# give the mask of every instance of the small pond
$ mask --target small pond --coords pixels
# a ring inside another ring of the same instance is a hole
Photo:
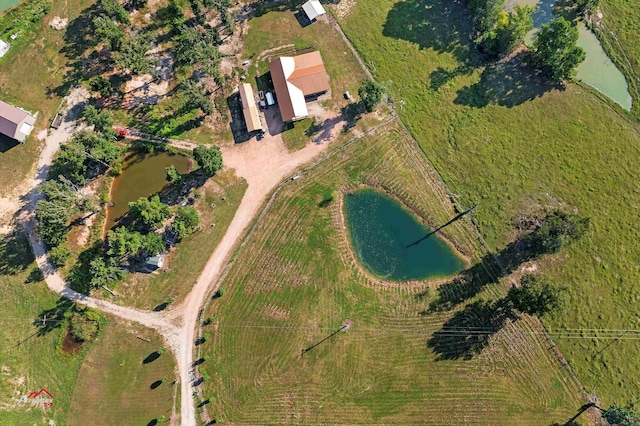
[[[128,203],[142,197],[146,197],[158,193],[167,185],[165,168],[173,164],[180,173],[187,173],[191,166],[191,161],[187,156],[166,152],[130,152],[126,158],[122,173],[114,179],[111,189],[110,198],[111,205],[108,209],[105,229],[110,229],[116,221],[128,212]]]
[[[19,3],[21,1],[19,0],[0,0],[0,14]],[[7,41],[9,40],[4,40]]]
[[[577,78],[587,84],[593,87],[617,103],[625,110],[630,110],[632,105],[632,98],[628,91],[628,87],[625,77],[610,59],[602,47],[595,34],[580,21],[578,25],[579,37],[577,44],[585,50],[586,54],[585,61],[580,64],[577,69]],[[516,5],[526,5],[536,7],[533,16],[534,28],[527,36],[527,44],[532,44],[535,35],[542,25],[555,18],[553,11],[556,0],[506,0],[506,10],[514,9]]]
[[[375,275],[389,280],[402,281],[451,276],[461,271],[466,264],[451,246],[437,235],[433,235],[414,246],[407,248],[407,246],[429,233],[430,229],[424,225],[410,212],[392,198],[375,190],[364,189],[345,196],[345,216],[352,246],[358,260],[364,267]]]

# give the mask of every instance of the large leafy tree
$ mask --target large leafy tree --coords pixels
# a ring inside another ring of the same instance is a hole
[[[130,23],[129,15],[124,8],[117,0],[100,0],[100,5],[105,14],[109,16],[110,18],[122,23]]]
[[[504,6],[504,0],[468,0],[467,3],[466,8],[473,18],[478,30],[483,34],[493,29],[498,21],[498,17]]]
[[[566,291],[566,287],[556,286],[552,285],[548,280],[541,276],[528,274],[523,276],[520,281],[520,287],[511,287],[507,296],[517,310],[532,315],[539,315],[541,316],[550,312],[556,311],[562,307],[564,294]]]
[[[110,131],[113,124],[113,119],[110,114],[108,110],[99,111],[92,105],[87,105],[83,112],[83,119],[87,125],[94,125],[95,131],[100,132]]]
[[[130,215],[144,226],[152,230],[160,228],[165,220],[171,216],[170,206],[160,201],[159,195],[155,195],[147,199],[147,198],[142,197],[135,201],[129,203],[129,209]]]
[[[585,51],[576,44],[579,36],[577,27],[562,17],[559,17],[548,24],[542,26],[534,42],[531,54],[531,60],[554,80],[561,81],[572,78],[575,76],[577,66],[585,59],[586,55]]]
[[[60,153],[55,159],[50,170],[50,175],[55,177],[62,175],[77,184],[83,184],[85,180],[87,168],[86,159],[86,154],[82,145],[81,145],[72,141],[61,146]]]
[[[155,61],[146,56],[151,47],[149,37],[145,35],[139,35],[132,37],[126,38],[122,44],[120,51],[116,52],[114,56],[114,60],[117,67],[123,70],[129,70],[135,74],[142,74],[150,72]]]
[[[214,109],[212,102],[206,94],[198,87],[197,83],[192,80],[187,80],[181,84],[182,98],[183,100],[184,108],[188,110],[199,109],[206,115],[213,113]]]
[[[638,426],[640,423],[640,415],[633,411],[632,407],[622,407],[614,404],[602,414],[607,421],[610,425],[628,426]]]
[[[532,250],[539,254],[546,254],[557,253],[563,248],[582,238],[587,233],[591,219],[559,210],[555,210],[547,215],[540,226],[527,237]]]
[[[197,211],[194,207],[179,207],[176,216],[172,225],[173,230],[175,231],[180,239],[184,238],[193,233],[200,222],[200,218]]]
[[[106,259],[100,256],[92,260],[89,267],[89,275],[91,276],[90,283],[91,288],[97,288],[103,286],[108,286],[118,281],[124,276],[124,272],[118,268],[113,259]]]
[[[99,15],[92,21],[95,37],[96,35],[98,41],[108,43],[111,50],[116,51],[120,50],[123,42],[127,36],[123,29],[112,19],[103,15]]]
[[[377,104],[381,102],[383,93],[383,87],[378,83],[372,80],[368,79],[361,84],[358,93],[367,112],[371,112]]]
[[[526,35],[533,27],[533,23],[532,14],[534,10],[531,6],[519,6],[518,4],[513,12],[506,13],[502,11],[499,15],[497,26],[487,34],[486,38],[482,45],[486,52],[493,55],[507,54],[516,48],[523,42]]]
[[[216,172],[222,168],[222,155],[219,147],[213,146],[209,148],[203,146],[199,146],[193,150],[194,158],[205,174],[211,176],[215,175]]]

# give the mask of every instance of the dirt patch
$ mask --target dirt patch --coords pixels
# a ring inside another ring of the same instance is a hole
[[[67,329],[64,337],[62,341],[61,349],[63,353],[70,355],[74,355],[83,347],[83,343],[76,340],[71,334],[69,329]]]
[[[58,16],[56,16],[50,21],[49,25],[54,29],[57,30],[61,30],[65,28],[67,26],[68,22],[68,18],[62,18]]]
[[[343,0],[338,3],[334,5],[331,6],[333,9],[337,17],[341,19],[347,16],[350,12],[353,7],[356,3],[356,1],[354,0]]]
[[[290,311],[279,308],[274,305],[264,305],[262,311],[263,315],[266,317],[275,319],[280,320],[284,320],[288,319],[290,315]]]

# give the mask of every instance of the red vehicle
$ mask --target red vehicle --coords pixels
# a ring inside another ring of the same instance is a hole
[[[115,129],[116,133],[116,138],[119,140],[123,139],[126,137],[127,133],[126,129]]]

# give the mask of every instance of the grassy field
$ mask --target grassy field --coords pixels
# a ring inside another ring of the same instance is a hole
[[[161,416],[168,420],[172,415],[176,385],[172,384],[176,378],[174,360],[169,351],[150,362],[143,362],[148,356],[163,346],[163,340],[157,333],[141,326],[124,322],[114,317],[109,317],[110,324],[95,342],[88,353],[78,375],[76,388],[72,399],[66,424],[73,425],[83,425],[89,422],[93,425],[136,424],[145,425]],[[140,336],[149,340],[148,343],[135,337]]]
[[[256,16],[248,22],[249,29],[245,41],[243,58],[251,58],[252,62],[247,71],[248,75],[247,81],[252,84],[255,90],[264,90],[264,84],[258,77],[268,71],[269,60],[280,54],[295,55],[294,49],[302,49],[309,48],[320,51],[330,80],[331,98],[320,103],[324,106],[338,112],[349,103],[342,96],[346,90],[355,95],[362,80],[366,77],[357,60],[340,35],[327,20],[320,19],[310,25],[302,27],[296,15],[302,2],[289,2],[281,5],[281,10],[263,9],[258,3]],[[312,137],[309,130],[313,123],[313,119],[305,119],[292,125],[290,129],[282,133],[283,140],[290,151],[294,151],[305,146]],[[298,53],[304,53],[309,50],[302,50]]]
[[[514,238],[513,223],[519,217],[534,214],[545,208],[561,206],[592,218],[592,227],[587,237],[562,255],[543,260],[538,267],[555,282],[569,286],[568,308],[558,318],[546,321],[549,327],[628,329],[637,326],[637,313],[634,305],[639,293],[634,284],[639,281],[637,210],[640,200],[637,183],[637,166],[640,162],[638,127],[587,88],[570,85],[564,90],[546,84],[528,70],[513,62],[496,66],[484,64],[473,49],[470,21],[461,3],[433,0],[424,2],[384,0],[376,3],[358,2],[340,22],[346,33],[380,81],[390,81],[389,93],[397,104],[402,101],[401,117],[445,181],[450,191],[458,195],[461,206],[480,205],[474,214],[482,232],[493,248],[500,249]],[[606,339],[560,340],[560,347],[587,389],[595,389],[604,406],[616,400],[623,403],[640,394],[640,362],[635,341],[619,341],[600,352],[611,341]]]
[[[50,120],[60,105],[61,99],[56,93],[56,89],[62,84],[68,60],[62,52],[65,45],[65,31],[56,31],[48,25],[53,16],[67,17],[70,21],[79,15],[82,10],[90,5],[90,1],[82,0],[75,2],[62,2],[54,1],[51,12],[28,33],[18,38],[6,55],[0,61],[0,99],[39,114],[35,129],[24,145],[15,145],[7,139],[0,139],[0,174],[3,184],[0,190],[0,196],[9,193],[27,174],[36,160],[39,152],[40,142],[35,138],[40,129],[48,127]]]
[[[214,321],[202,331],[212,336],[200,349],[212,356],[199,367],[211,380],[205,382],[204,397],[212,399],[207,408],[213,419],[240,424],[408,424],[547,424],[567,421],[583,403],[579,392],[538,333],[537,323],[528,317],[508,322],[486,341],[487,347],[473,354],[464,335],[434,341],[434,333],[461,316],[483,314],[474,310],[478,301],[505,293],[504,283],[491,284],[479,295],[449,311],[428,313],[429,306],[436,298],[436,291],[426,283],[410,287],[402,284],[385,285],[362,274],[351,256],[341,218],[341,194],[362,184],[386,190],[431,224],[442,223],[454,214],[446,195],[418,148],[393,124],[385,129],[348,147],[282,190],[246,242],[224,282],[225,294],[211,303],[206,313]],[[484,254],[474,234],[464,222],[457,222],[445,232],[474,263]],[[354,323],[347,332],[339,332],[302,356],[301,352],[339,329],[347,318]]]
[[[201,216],[200,225],[202,229],[179,243],[166,259],[167,273],[160,271],[153,274],[133,273],[126,280],[115,287],[115,291],[124,297],[115,298],[116,303],[147,309],[152,309],[165,302],[167,298],[173,298],[175,303],[180,301],[191,289],[209,257],[226,231],[246,190],[246,182],[228,170],[219,173],[208,181],[203,187],[196,190],[200,195],[194,202]]]
[[[604,18],[605,26],[601,34],[608,54],[625,75],[629,85],[629,89],[634,101],[632,111],[637,117],[640,112],[638,101],[640,101],[640,47],[637,42],[640,36],[640,27],[638,20],[640,13],[640,3],[621,0],[602,0],[600,5]]]
[[[85,355],[85,350],[73,356],[61,354],[57,348],[63,331],[58,327],[44,333],[38,325],[43,313],[55,307],[58,297],[48,289],[36,272],[37,268],[26,240],[22,234],[0,235],[0,312],[0,369],[0,425],[47,424],[50,420],[58,424],[65,424],[66,414],[69,408],[79,371]],[[53,395],[54,402],[52,407],[44,410],[16,404],[16,400],[32,391],[37,391],[44,387]]]

